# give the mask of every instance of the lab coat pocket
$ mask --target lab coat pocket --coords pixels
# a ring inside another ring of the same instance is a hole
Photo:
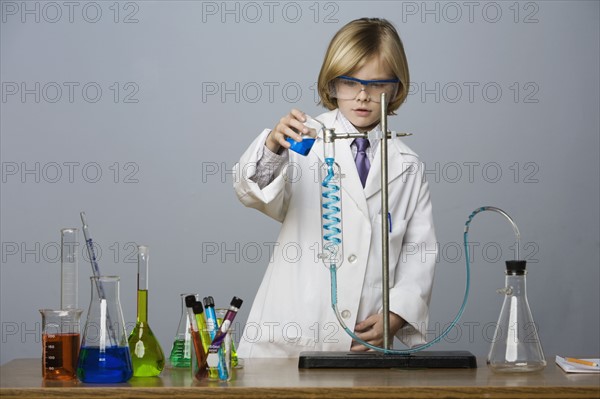
[[[284,327],[284,329],[280,331],[283,335],[280,337],[276,337],[265,346],[265,357],[277,356],[285,356],[296,355],[303,351],[314,351],[316,344],[314,337],[300,335],[296,335],[298,326],[297,325],[288,328]]]
[[[394,285],[396,270],[399,263],[407,226],[407,221],[403,219],[393,219],[393,217],[388,217],[389,241],[389,275],[390,287]],[[378,257],[369,261],[369,263],[378,265],[377,270],[367,270],[367,278],[371,279],[370,285],[381,288],[382,284],[382,272],[381,268],[382,262],[382,227],[381,214],[378,214],[372,221],[372,238],[371,245],[372,247],[371,254]]]

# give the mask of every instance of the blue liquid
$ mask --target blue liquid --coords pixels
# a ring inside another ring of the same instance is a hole
[[[77,376],[80,381],[88,383],[115,383],[124,382],[130,379],[133,375],[133,371],[129,348],[127,347],[107,347],[105,352],[101,354],[98,347],[83,347],[80,349],[79,360],[77,370]]]
[[[305,156],[309,153],[315,141],[315,139],[314,138],[304,137],[302,141],[301,142],[297,142],[289,137],[285,138],[291,145],[290,149],[299,154]]]

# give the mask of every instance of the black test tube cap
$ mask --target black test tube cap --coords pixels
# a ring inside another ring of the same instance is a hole
[[[196,301],[193,305],[192,307],[194,315],[195,314],[201,314],[205,311],[204,310],[202,303],[200,301]]]
[[[203,299],[204,305],[206,307],[214,307],[214,300],[212,296],[208,296]]]
[[[186,307],[191,308],[197,302],[196,300],[196,296],[194,295],[189,295],[185,297],[185,301]]]
[[[234,296],[230,304],[232,306],[239,309],[241,306],[243,302],[243,300],[239,298]]]

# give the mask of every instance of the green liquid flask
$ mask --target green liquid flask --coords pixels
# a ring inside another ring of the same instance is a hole
[[[135,326],[128,339],[129,347],[133,368],[133,375],[136,377],[151,377],[158,376],[164,368],[165,362],[165,358],[159,342],[153,333],[148,323],[148,269],[149,251],[148,247],[142,246],[138,246],[138,279],[137,302],[137,321]]]
[[[172,367],[183,368],[190,368],[191,364],[192,340],[191,335],[189,330],[190,324],[188,317],[185,301],[185,297],[192,294],[184,293],[186,294],[180,294],[182,306],[182,310],[180,319],[174,341],[172,347],[169,360]]]

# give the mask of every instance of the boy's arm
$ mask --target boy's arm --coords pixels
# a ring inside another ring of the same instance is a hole
[[[287,162],[289,158],[287,150],[282,151],[282,154],[273,153],[266,145],[263,148],[263,152],[257,162],[256,169],[254,175],[249,177],[249,178],[258,185],[261,190],[271,183],[279,172],[280,174],[283,167]]]
[[[239,199],[245,206],[254,208],[277,220],[282,222],[286,214],[289,201],[289,195],[288,184],[285,178],[285,168],[288,163],[287,150],[282,155],[272,154],[265,146],[265,141],[271,130],[265,129],[254,141],[241,157],[239,163],[234,166],[234,189]],[[270,154],[276,156],[276,162],[270,162]],[[263,159],[267,153],[267,159]]]

